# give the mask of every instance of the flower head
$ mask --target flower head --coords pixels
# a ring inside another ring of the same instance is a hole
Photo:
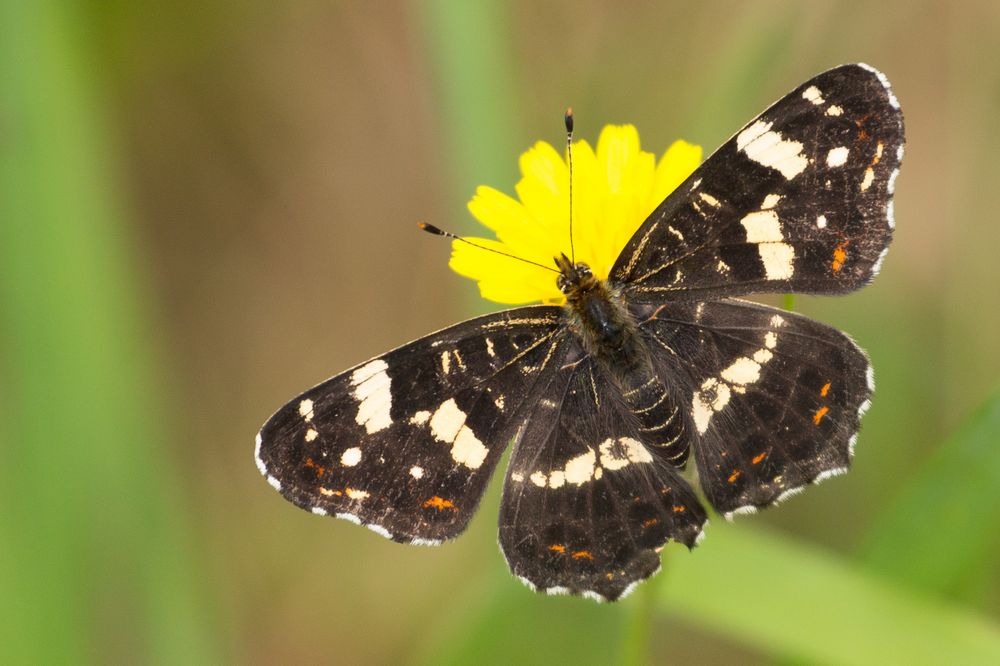
[[[585,140],[573,143],[573,238],[576,260],[588,264],[596,277],[604,280],[625,244],[655,207],[696,169],[701,160],[702,147],[676,140],[657,163],[654,154],[641,150],[637,130],[633,125],[607,126],[601,132],[595,152]],[[516,187],[518,200],[487,186],[480,186],[467,206],[475,217],[496,234],[496,240],[470,237],[469,241],[547,266],[561,253],[570,254],[569,215],[569,171],[567,161],[548,143],[539,142],[520,156],[521,178]],[[559,303],[564,300],[552,272],[454,240],[449,266],[458,274],[477,280],[483,298],[507,304],[535,302]]]

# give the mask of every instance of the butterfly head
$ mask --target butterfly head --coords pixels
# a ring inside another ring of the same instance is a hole
[[[554,259],[555,263],[559,270],[560,275],[557,279],[557,285],[561,292],[566,295],[568,300],[573,300],[575,296],[596,289],[599,285],[599,281],[594,276],[590,268],[587,264],[580,262],[574,264],[564,253]]]

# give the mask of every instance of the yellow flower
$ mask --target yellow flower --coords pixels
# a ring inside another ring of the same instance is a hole
[[[641,150],[637,130],[633,125],[606,126],[599,136],[596,153],[585,141],[573,142],[573,238],[577,262],[587,263],[597,277],[605,279],[625,244],[655,207],[696,169],[701,160],[702,148],[679,140],[671,145],[657,164],[654,154]],[[549,143],[539,142],[520,156],[521,178],[516,187],[519,201],[490,187],[480,186],[467,206],[474,216],[496,234],[496,240],[470,237],[469,241],[554,268],[553,258],[563,253],[570,257],[569,216],[569,172],[567,162]],[[555,273],[453,240],[450,267],[459,274],[477,280],[483,298],[509,304],[535,302],[560,303],[565,299],[557,287]]]

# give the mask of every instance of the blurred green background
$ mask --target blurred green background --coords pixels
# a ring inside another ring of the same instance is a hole
[[[522,2],[74,2],[0,0],[0,662],[602,663],[1000,663],[1000,268],[1000,168],[1000,2],[959,2]],[[871,287],[844,299],[797,298],[796,309],[849,331],[872,354],[878,386],[851,472],[774,509],[730,524],[714,519],[696,552],[668,546],[662,575],[617,606],[534,595],[509,576],[495,541],[497,483],[464,538],[438,549],[399,546],[345,523],[314,517],[283,501],[260,477],[252,461],[253,436],[269,413],[302,389],[364,359],[485,307],[472,284],[448,272],[448,246],[416,231],[416,220],[472,231],[465,203],[478,183],[513,192],[518,154],[539,138],[560,144],[562,110],[574,105],[578,137],[593,141],[605,122],[633,122],[653,153],[680,136],[712,150],[767,104],[816,72],[851,60],[869,62],[888,74],[906,114],[908,146],[896,196],[897,235],[881,275]]]

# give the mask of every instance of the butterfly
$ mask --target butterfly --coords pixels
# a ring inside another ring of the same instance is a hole
[[[618,257],[606,282],[563,255],[555,259],[566,304],[521,307],[468,320],[414,341],[343,372],[298,396],[270,417],[256,437],[256,464],[271,486],[303,510],[353,521],[397,542],[434,545],[455,537],[467,526],[505,449],[514,446],[504,480],[499,522],[499,543],[512,573],[534,590],[617,600],[660,569],[660,551],[670,539],[693,548],[703,535],[707,512],[683,472],[691,457],[707,504],[726,517],[772,505],[808,485],[847,471],[874,379],[867,356],[846,334],[804,316],[739,299],[751,293],[844,294],[868,284],[879,271],[893,233],[893,188],[904,152],[903,115],[884,75],[865,64],[849,64],[823,72],[791,91],[730,138],[648,216]]]

